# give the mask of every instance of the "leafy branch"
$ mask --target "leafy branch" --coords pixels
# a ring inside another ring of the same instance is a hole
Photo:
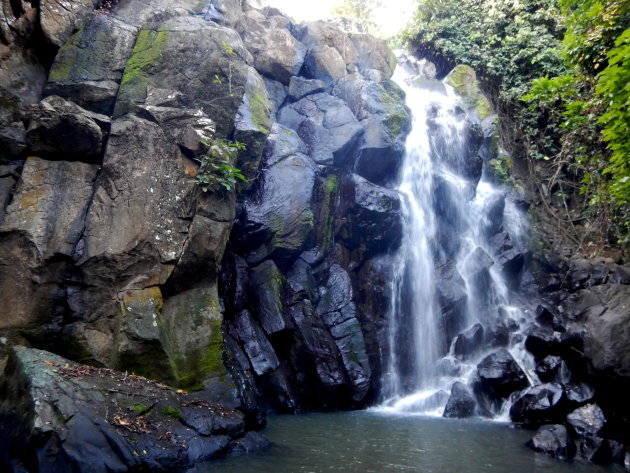
[[[249,183],[248,179],[240,172],[242,171],[232,165],[236,160],[238,152],[246,149],[246,144],[236,141],[228,141],[221,139],[214,139],[211,143],[203,142],[210,147],[207,153],[200,158],[200,167],[192,182],[198,184],[204,192],[211,192],[232,191],[236,186],[239,181]]]

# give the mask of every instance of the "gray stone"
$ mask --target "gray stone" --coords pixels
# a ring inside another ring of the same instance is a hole
[[[536,386],[529,389],[517,400],[513,403],[510,409],[510,417],[513,422],[530,427],[537,427],[546,424],[550,424],[562,422],[566,413],[566,406],[564,393],[561,385],[554,383],[549,383]]]
[[[582,437],[593,436],[599,436],[606,423],[606,419],[600,407],[595,404],[589,404],[575,410],[568,414],[567,419],[568,424],[578,436]]]
[[[36,106],[31,107],[28,114],[30,120],[26,134],[26,142],[31,153],[46,156],[60,157],[67,159],[100,160],[103,149],[103,144],[110,127],[110,119],[106,116],[87,111],[75,104],[56,96],[49,96]]]
[[[291,100],[293,101],[297,101],[308,95],[324,92],[326,88],[326,84],[322,81],[317,79],[307,79],[297,76],[293,76],[290,81],[288,93]]]
[[[40,6],[40,22],[42,30],[47,40],[51,43],[59,47],[63,45],[73,32],[76,27],[91,13],[102,4],[102,0],[42,0]]]
[[[30,156],[25,163],[19,184],[15,192],[11,205],[7,208],[5,218],[0,230],[4,232],[25,232],[36,247],[43,258],[50,258],[54,255],[71,256],[75,246],[82,234],[85,214],[93,192],[93,187],[99,166],[82,163],[75,163],[64,161],[49,161]]]
[[[302,66],[306,52],[306,47],[296,39],[287,29],[275,27],[272,22],[263,18],[263,21],[247,21],[247,26],[242,33],[244,43],[252,54],[254,58],[254,65],[258,72],[282,83],[288,85],[293,76],[297,76]]]
[[[257,317],[263,329],[269,335],[285,330],[290,327],[288,322],[284,315],[283,300],[283,283],[284,277],[272,260],[268,260],[251,270],[250,277],[251,284],[254,297]]]
[[[355,34],[351,36],[351,40],[358,54],[358,62],[359,70],[363,72],[370,69],[375,69],[381,72],[385,78],[390,78],[395,70],[397,63],[396,57],[386,41],[367,34]]]
[[[569,435],[565,426],[556,424],[554,425],[544,425],[540,427],[535,435],[526,445],[536,451],[555,457],[562,459],[568,459],[573,457],[575,453],[575,445]]]
[[[111,115],[121,79],[128,58],[131,54],[135,41],[138,29],[109,14],[99,12],[82,28],[69,39],[60,49],[51,68],[45,90],[47,95],[59,95],[80,105],[88,110]]]
[[[236,315],[232,327],[236,336],[249,360],[255,373],[260,376],[276,369],[280,363],[274,350],[271,344],[260,327],[255,322],[247,311],[243,311]]]
[[[156,382],[107,369],[82,366],[48,352],[14,346],[2,381],[0,407],[4,427],[0,433],[0,441],[6,461],[34,465],[41,471],[74,471],[78,473],[138,470],[164,471],[191,466],[194,461],[211,459],[229,450],[231,441],[246,434],[241,414],[222,406],[195,399],[193,395],[178,392]],[[251,444],[251,449],[265,447],[264,441]]]
[[[452,385],[451,394],[446,405],[443,415],[443,417],[454,418],[466,418],[474,415],[476,406],[477,404],[473,395],[466,385],[460,382],[457,382]]]
[[[271,166],[264,175],[261,185],[262,189],[261,199],[247,204],[247,226],[253,230],[249,233],[259,235],[266,249],[264,254],[271,255],[278,261],[286,261],[294,259],[305,249],[305,245],[313,227],[313,214],[311,208],[311,201],[315,177],[317,170],[312,161],[302,154],[294,154]],[[293,189],[292,193],[287,197],[286,189]]]

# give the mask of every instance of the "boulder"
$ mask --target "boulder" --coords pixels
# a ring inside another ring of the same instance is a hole
[[[67,159],[75,159],[100,162],[102,156],[104,140],[106,139],[111,124],[109,117],[85,110],[73,103],[56,96],[49,96],[38,105],[31,107],[28,114],[29,118],[29,124],[25,136],[27,145],[30,152],[40,156]]]
[[[340,202],[339,213],[344,216],[337,230],[337,236],[350,249],[361,248],[364,258],[377,253],[386,253],[398,247],[402,239],[402,224],[400,196],[397,192],[378,186],[355,174],[351,174],[340,184]]]
[[[595,370],[600,373],[608,373],[618,376],[630,376],[630,349],[627,343],[630,336],[630,285],[620,284],[607,284],[582,290],[578,294],[579,298],[576,302],[575,311],[580,313],[585,331],[583,339],[584,347],[584,354],[591,362]]]
[[[58,47],[62,47],[76,28],[90,14],[103,3],[103,0],[42,0],[39,5],[40,9],[40,23],[42,31],[48,42]]]
[[[606,419],[600,407],[596,404],[589,404],[576,409],[567,415],[567,423],[573,431],[578,437],[593,437],[600,436],[606,423]]]
[[[541,381],[545,383],[553,381],[564,384],[570,382],[571,374],[565,362],[560,357],[549,355],[539,362],[536,366],[535,371]]]
[[[477,405],[475,398],[467,386],[460,382],[453,383],[451,390],[451,394],[446,405],[443,415],[443,417],[456,418],[464,418],[471,417],[475,414],[475,410]]]
[[[254,65],[258,72],[288,86],[293,77],[297,76],[303,64],[307,48],[292,35],[287,29],[274,26],[272,21],[263,18],[263,21],[247,21],[247,27],[242,30],[243,41],[254,58]]]
[[[301,72],[306,76],[313,75],[319,71],[318,67],[325,67],[327,72],[333,69],[328,69],[327,60],[334,57],[335,64],[334,69],[338,70],[338,74],[327,77],[332,80],[342,77],[347,73],[352,73],[356,71],[356,65],[359,57],[356,49],[353,43],[345,32],[335,25],[325,21],[305,22],[298,28],[297,36],[300,41],[310,48],[309,52],[305,61],[305,69]],[[309,63],[309,56],[317,56],[317,67],[313,68],[311,63]],[[326,51],[326,53],[321,54],[322,51]],[[314,55],[312,51],[316,51]]]
[[[333,89],[333,94],[345,101],[365,129],[365,133],[359,151],[359,155],[354,168],[354,172],[375,183],[383,185],[391,183],[397,176],[404,152],[404,140],[410,125],[410,116],[404,101],[404,93],[400,87],[390,80],[383,80],[379,83],[369,80],[361,80],[353,77],[348,79],[339,81]]]
[[[595,394],[595,390],[587,384],[583,383],[577,383],[573,384],[568,384],[564,385],[566,398],[569,402],[575,405],[581,405],[593,400]]]
[[[391,77],[397,65],[397,60],[389,45],[386,41],[367,34],[352,34],[351,40],[358,54],[358,67],[361,72],[372,69],[378,70],[387,79]]]
[[[320,93],[307,96],[295,103],[282,108],[278,115],[278,122],[297,132],[307,146],[309,156],[318,164],[341,166],[351,166],[356,159],[359,142],[364,130],[350,110],[342,100],[325,93]]]
[[[305,155],[296,152],[267,169],[260,184],[259,199],[247,202],[245,207],[247,219],[243,230],[244,236],[241,243],[252,249],[252,244],[260,245],[253,264],[270,255],[279,264],[289,264],[303,251],[312,231],[314,220],[311,204],[314,183],[317,170],[315,164]],[[287,196],[286,189],[292,189],[291,195]]]
[[[547,424],[561,422],[566,414],[566,401],[562,386],[555,383],[548,383],[531,388],[511,405],[510,412],[510,417],[513,422],[529,427],[535,427]]]
[[[47,352],[16,346],[12,351],[2,382],[1,414],[5,428],[0,433],[1,463],[6,469],[21,462],[40,471],[100,472],[138,470],[165,471],[192,466],[196,462],[212,459],[236,447],[235,441],[246,436],[242,413],[194,397],[140,377],[107,369],[80,365]]]
[[[535,435],[526,445],[536,451],[555,457],[562,459],[567,459],[572,458],[575,454],[576,448],[565,426],[557,424],[551,425],[544,425],[540,427]]]
[[[481,346],[484,340],[484,329],[481,324],[477,323],[465,331],[458,335],[454,342],[452,349],[454,355],[461,359],[466,359],[471,357]]]
[[[267,260],[258,266],[252,269],[250,273],[250,282],[254,299],[253,303],[256,310],[257,317],[262,327],[268,336],[287,329],[291,326],[289,321],[284,317],[283,298],[283,289],[284,277],[272,260]]]
[[[290,80],[288,94],[290,99],[295,102],[300,100],[308,95],[320,93],[324,92],[326,89],[326,85],[323,81],[316,79],[307,79],[297,76],[292,76]]]
[[[87,110],[108,115],[112,114],[116,97],[125,66],[134,46],[138,28],[129,24],[114,16],[106,13],[97,13],[85,26],[81,28],[61,47],[52,64],[45,90],[45,94],[61,96],[78,104]]]
[[[280,363],[276,354],[271,344],[262,330],[247,311],[243,311],[236,315],[231,326],[233,336],[237,339],[248,358],[255,373],[260,376],[276,369]]]
[[[252,59],[237,32],[195,16],[177,16],[169,19],[167,15],[165,20],[151,23],[140,30],[132,52],[126,64],[115,106],[114,118],[136,110],[137,105],[145,105],[150,88],[177,92],[181,101],[189,108],[201,108],[206,115],[216,123],[218,136],[227,137],[234,131],[236,115],[244,101],[245,91],[256,90],[255,80],[250,77],[255,74],[247,64]],[[245,107],[254,111],[251,115],[254,124],[264,128],[269,119],[266,113],[267,99],[265,95],[248,97]],[[188,80],[180,80],[183,75]]]
[[[474,386],[475,393],[478,399],[487,399],[492,407],[496,408],[513,393],[526,388],[529,384],[527,377],[514,359],[506,349],[502,348],[485,357],[477,366],[477,373],[478,379]]]
[[[322,401],[331,401],[330,397],[336,394],[338,389],[349,382],[345,369],[340,357],[337,345],[326,327],[309,302],[305,302],[291,307],[289,311],[292,320],[296,327],[297,333],[305,348],[314,367],[321,385],[327,392],[320,391],[318,397],[323,396],[327,399],[313,399],[318,403]]]
[[[42,258],[50,258],[57,254],[71,257],[75,246],[82,234],[86,210],[92,196],[94,183],[98,170],[97,165],[64,161],[50,161],[30,156],[25,162],[20,181],[14,193],[12,203],[7,207],[5,217],[0,228],[1,232],[24,232],[34,244]]]

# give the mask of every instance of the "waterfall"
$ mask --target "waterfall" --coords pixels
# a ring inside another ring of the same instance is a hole
[[[396,256],[389,324],[389,352],[383,384],[384,403],[378,408],[389,411],[442,415],[454,381],[470,384],[478,362],[493,349],[503,344],[526,372],[532,369],[521,347],[518,329],[529,316],[511,303],[511,291],[500,261],[502,256],[492,241],[500,230],[514,241],[522,239],[525,233],[524,219],[512,201],[506,198],[506,192],[481,173],[481,160],[471,143],[471,124],[457,95],[444,83],[424,77],[406,61],[400,61],[393,79],[405,90],[407,107],[412,111],[413,123],[406,142],[406,150],[398,187],[403,203],[404,232],[403,243]]]

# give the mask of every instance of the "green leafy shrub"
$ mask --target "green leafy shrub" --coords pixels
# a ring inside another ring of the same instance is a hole
[[[191,180],[195,183],[199,185],[204,192],[209,192],[232,191],[238,182],[248,183],[247,178],[240,172],[242,171],[232,165],[236,160],[238,152],[246,149],[245,144],[237,141],[233,142],[220,139],[215,139],[210,143],[206,143],[209,147],[207,153],[200,158],[200,167],[196,176]]]

